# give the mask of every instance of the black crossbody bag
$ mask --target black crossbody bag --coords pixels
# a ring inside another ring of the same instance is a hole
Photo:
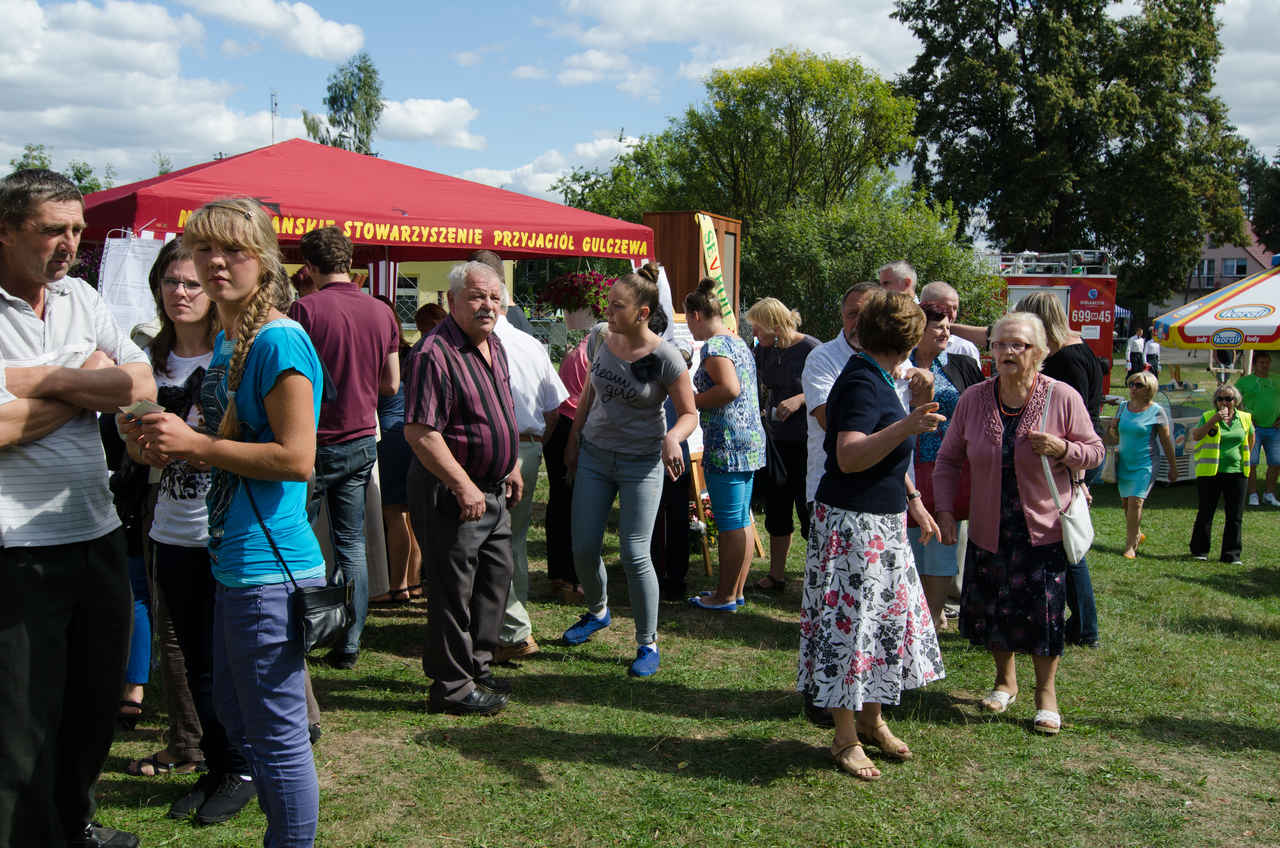
[[[295,587],[294,601],[303,624],[303,642],[304,652],[330,647],[342,639],[355,621],[355,615],[353,598],[354,586],[348,582],[337,585],[327,585],[319,587],[300,587],[266,527],[246,478],[245,489],[256,518],[276,558],[284,568]]]

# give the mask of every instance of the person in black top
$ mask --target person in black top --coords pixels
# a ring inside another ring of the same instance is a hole
[[[1031,312],[1041,318],[1045,328],[1049,354],[1044,361],[1042,373],[1075,389],[1083,399],[1095,432],[1101,437],[1103,432],[1100,422],[1104,375],[1098,358],[1078,334],[1070,329],[1065,310],[1057,296],[1047,290],[1025,296],[1017,305],[1017,311]],[[1067,606],[1071,613],[1065,627],[1066,643],[1089,647],[1099,647],[1099,638],[1095,597],[1086,560],[1082,559],[1067,568]],[[1092,483],[1101,466],[1086,473],[1086,483]]]
[[[801,322],[800,314],[773,297],[759,299],[747,312],[746,318],[759,342],[753,350],[761,393],[761,400],[768,446],[768,464],[756,474],[756,483],[764,489],[765,527],[770,537],[770,572],[752,586],[758,591],[783,592],[786,581],[786,561],[793,535],[793,509],[799,520],[801,537],[807,542],[810,522],[806,493],[807,457],[807,410],[801,378],[809,353],[820,345],[819,340],[798,330]]]
[[[936,403],[921,404],[908,415],[896,390],[894,376],[921,338],[926,318],[909,293],[876,291],[864,298],[857,331],[864,349],[850,358],[827,399],[826,472],[817,489],[807,553],[801,616],[801,638],[797,690],[811,694],[814,706],[829,708],[836,727],[831,753],[843,771],[862,780],[876,780],[881,775],[861,747],[874,744],[887,758],[911,759],[911,749],[891,732],[881,715],[882,704],[898,704],[903,690],[919,688],[944,676],[938,643],[906,534],[907,510],[922,528],[921,542],[926,544],[937,536],[937,528],[906,473],[917,435],[935,431],[943,419]]]

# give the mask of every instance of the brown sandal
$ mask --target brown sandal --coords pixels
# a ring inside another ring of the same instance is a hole
[[[877,748],[886,756],[900,760],[909,760],[913,758],[913,754],[909,749],[906,743],[896,737],[888,728],[887,722],[881,720],[877,725],[868,731],[860,722],[855,725],[859,742],[864,745],[871,745]],[[905,752],[900,749],[908,748]]]
[[[830,749],[832,755],[842,771],[863,781],[872,782],[880,779],[880,774],[873,775],[863,773],[871,770],[879,771],[874,764],[865,754],[865,750],[860,758],[855,758],[852,752],[854,748],[860,748],[861,744],[856,740],[838,748],[833,744]]]

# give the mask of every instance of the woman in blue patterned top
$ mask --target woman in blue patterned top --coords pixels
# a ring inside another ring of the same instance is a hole
[[[927,319],[923,336],[910,358],[912,366],[931,371],[934,379],[933,401],[939,404],[938,413],[946,418],[935,431],[921,434],[917,437],[914,457],[915,485],[922,495],[922,504],[931,515],[935,512],[932,481],[933,467],[950,419],[961,394],[969,387],[984,380],[978,361],[971,357],[947,351],[951,327],[949,314],[934,303],[923,303],[921,307]],[[944,606],[952,581],[959,570],[956,545],[945,545],[936,540],[927,546],[920,543],[921,529],[909,516],[908,536],[935,629],[940,632],[946,629]],[[957,516],[957,520],[968,519],[968,477],[962,472],[957,502],[964,507],[963,517]]]
[[[734,612],[738,608],[751,561],[751,543],[746,529],[752,524],[749,505],[754,472],[765,465],[765,435],[759,413],[756,369],[753,356],[747,345],[724,325],[714,279],[704,277],[697,290],[686,297],[685,308],[688,326],[694,338],[704,342],[700,364],[694,376],[695,406],[699,408],[704,447],[702,463],[719,533],[719,577],[716,591],[689,599],[689,603],[701,609]]]

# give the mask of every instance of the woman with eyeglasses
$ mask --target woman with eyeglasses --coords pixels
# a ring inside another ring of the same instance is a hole
[[[936,511],[932,477],[938,451],[946,434],[949,421],[963,391],[984,380],[978,361],[968,356],[948,351],[953,313],[933,302],[925,301],[920,304],[926,319],[923,336],[909,358],[910,365],[930,372],[933,376],[933,401],[939,405],[938,413],[946,418],[934,432],[917,435],[914,455],[915,485],[921,493],[923,507],[932,514]],[[956,545],[945,545],[937,541],[927,545],[921,543],[922,530],[909,516],[908,535],[935,628],[938,632],[947,629],[944,607],[953,579],[959,570]],[[965,506],[957,520],[968,519],[968,483],[966,479],[960,498]]]
[[[1159,383],[1150,372],[1140,372],[1129,379],[1130,400],[1121,407],[1116,417],[1109,423],[1109,437],[1114,440],[1118,439],[1116,470],[1117,483],[1126,519],[1127,531],[1126,545],[1123,556],[1132,559],[1136,557],[1136,550],[1147,537],[1139,530],[1144,503],[1155,483],[1154,469],[1157,455],[1157,443],[1163,450],[1167,461],[1169,483],[1176,482],[1178,474],[1169,418],[1163,407],[1153,402]]]
[[[995,666],[995,684],[980,706],[992,712],[1003,713],[1018,695],[1015,655],[1031,654],[1035,671],[1035,732],[1056,735],[1063,724],[1057,705],[1055,681],[1058,662],[1064,652],[1067,557],[1062,542],[1062,530],[1042,462],[1045,457],[1064,508],[1086,492],[1072,481],[1079,473],[1100,463],[1105,452],[1078,391],[1039,372],[1049,348],[1041,318],[1026,312],[1012,312],[995,321],[991,335],[995,376],[970,388],[960,398],[933,469],[938,524],[943,543],[955,544],[957,533],[953,507],[963,460],[971,462],[971,501],[990,507],[971,512],[960,616],[961,630],[972,644],[991,650]]]
[[[1217,387],[1214,396],[1214,409],[1204,413],[1199,423],[1191,432],[1191,438],[1196,442],[1195,463],[1198,491],[1198,509],[1190,542],[1190,550],[1196,560],[1206,561],[1210,552],[1213,517],[1220,499],[1224,502],[1224,524],[1220,554],[1221,562],[1241,565],[1243,517],[1247,487],[1249,460],[1255,436],[1251,414],[1239,409],[1241,394],[1235,386]]]

